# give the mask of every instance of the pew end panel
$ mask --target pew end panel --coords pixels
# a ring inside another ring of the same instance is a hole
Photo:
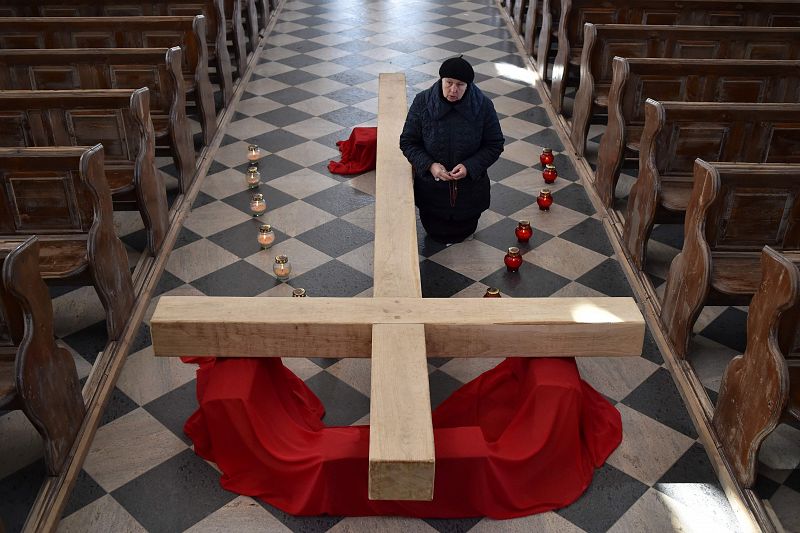
[[[775,429],[789,406],[791,385],[792,381],[786,359],[794,347],[794,338],[800,326],[800,273],[797,262],[766,246],[761,255],[762,281],[752,300],[747,319],[747,344],[745,353],[734,358],[729,364],[724,374],[712,421],[713,427],[721,444],[721,450],[728,461],[737,480],[743,487],[752,488],[755,483],[758,451],[765,438]]]
[[[21,240],[33,234],[39,235],[39,265],[44,279],[73,277],[78,281],[91,280],[106,311],[108,338],[115,341],[122,334],[134,303],[133,284],[124,247],[114,231],[110,190],[104,176],[103,165],[103,146],[97,145],[90,148],[80,147],[60,148],[0,148],[0,179],[4,185],[0,191],[0,238],[8,240]]]
[[[0,408],[20,408],[43,438],[46,470],[49,476],[58,475],[64,467],[74,441],[85,415],[85,408],[74,360],[67,350],[56,345],[53,328],[53,313],[47,288],[39,272],[39,245],[36,237],[32,236],[21,243],[17,241],[0,241],[0,263],[2,267],[2,283],[0,287],[0,304],[3,318],[11,334],[11,346],[2,349],[16,352],[12,364],[0,364]]]

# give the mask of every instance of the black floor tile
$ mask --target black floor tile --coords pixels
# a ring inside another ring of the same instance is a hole
[[[577,279],[578,282],[608,296],[634,296],[621,268],[616,260],[609,258]]]
[[[234,207],[247,214],[251,214],[250,207],[250,202],[254,194],[261,193],[266,203],[268,213],[272,210],[285,206],[297,200],[296,198],[270,186],[262,182],[259,187],[254,189],[246,189],[225,198],[222,201]],[[253,217],[258,219],[263,217]]]
[[[189,417],[198,407],[195,379],[144,405],[145,410],[176,435],[188,444],[192,441],[182,432],[184,425]]]
[[[46,477],[45,465],[43,459],[22,468],[16,472],[4,478],[0,484],[0,516],[8,533],[21,532],[29,511],[32,507],[38,492]]]
[[[469,278],[451,270],[446,267],[432,261],[426,259],[420,263],[421,286],[422,296],[429,298],[447,298],[459,292],[475,282]]]
[[[595,210],[583,187],[575,183],[571,183],[557,191],[558,204],[573,210],[589,216],[594,214]]]
[[[374,197],[351,186],[343,182],[342,184],[328,188],[303,199],[304,201],[338,217],[342,216],[368,205],[374,204],[375,200]]]
[[[221,488],[219,482],[220,474],[192,451],[187,449],[136,478],[113,492],[112,496],[150,533],[168,533],[184,530],[201,520],[234,499],[236,495]]]
[[[370,413],[370,402],[369,398],[346,383],[327,372],[323,371],[311,377],[305,382],[322,402],[325,408],[325,415],[323,420],[327,426],[348,426]]]
[[[335,259],[290,280],[291,286],[304,288],[309,296],[349,297],[359,294],[372,286],[372,278]]]
[[[139,407],[138,404],[131,399],[119,389],[115,387],[112,392],[111,396],[100,420],[99,425],[101,427],[129,413]]]
[[[495,183],[491,189],[491,200],[490,209],[495,212],[508,216],[518,211],[535,203],[535,197],[504,185],[500,183]]]
[[[740,353],[744,353],[747,342],[747,332],[746,328],[747,318],[747,313],[733,307],[729,307],[699,333],[703,336],[724,345]]]
[[[107,494],[105,490],[96,482],[82,469],[78,475],[68,501],[61,516],[66,517],[78,510],[88,505]]]
[[[607,237],[602,222],[593,218],[589,218],[576,225],[572,228],[560,234],[559,237],[606,256],[614,256],[614,250]],[[561,196],[559,191],[559,203],[561,203]]]
[[[518,247],[523,254],[527,251],[535,248],[551,239],[553,236],[534,227],[531,239],[526,243],[519,243],[516,238],[515,231],[519,222],[509,218],[505,218],[482,230],[475,233],[475,239],[503,251],[512,246]]]
[[[698,436],[690,417],[684,405],[681,397],[668,371],[663,368],[659,368],[625,398],[622,403],[694,439]]]
[[[265,222],[259,217],[253,217],[253,218],[230,228],[209,236],[208,240],[220,246],[238,257],[244,259],[263,250],[257,240],[260,226]],[[277,229],[273,228],[276,238],[276,242],[285,241],[288,237]]]
[[[192,286],[209,296],[234,296],[243,297],[255,296],[275,286],[277,282],[273,276],[245,261],[241,260],[191,282]]]
[[[508,272],[504,266],[480,281],[488,286],[499,288],[501,292],[513,297],[548,297],[568,284],[570,280],[540,267],[524,261],[517,273]]]

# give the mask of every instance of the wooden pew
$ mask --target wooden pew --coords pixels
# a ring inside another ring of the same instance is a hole
[[[247,60],[247,56],[242,14],[242,0],[224,0],[223,6],[226,19],[227,29],[227,33],[232,35],[234,49],[236,58],[237,76],[241,78],[246,68]]]
[[[102,145],[91,147],[23,148],[0,148],[0,240],[23,241],[33,234],[39,237],[39,269],[44,280],[92,283],[105,309],[108,335],[111,342],[120,339],[134,304],[134,292],[125,249],[114,230],[110,192],[104,176]]]
[[[119,89],[100,91],[0,91],[0,147],[90,146],[99,143],[103,144],[105,157],[104,169],[106,185],[114,196],[114,206],[119,210],[139,210],[147,233],[148,249],[153,257],[157,256],[169,226],[169,209],[167,203],[165,186],[155,165],[154,154],[154,134],[149,112],[149,92],[147,88],[133,89]]]
[[[628,0],[624,2],[613,0],[560,0],[561,6],[558,28],[558,50],[554,63],[551,90],[551,100],[557,112],[561,112],[566,85],[571,69],[579,65],[583,43],[583,27],[585,23],[604,24],[688,25],[705,26],[787,26],[796,27],[800,25],[800,4],[794,1],[746,0]]]
[[[639,175],[629,194],[622,235],[623,249],[637,268],[643,269],[647,242],[654,223],[682,223],[692,190],[692,170],[695,157],[711,161],[800,163],[800,104],[762,104],[657,102],[650,99],[645,104],[645,126],[641,139]]]
[[[144,48],[180,46],[183,52],[183,72],[187,90],[191,91],[199,111],[205,145],[210,145],[217,128],[212,86],[209,79],[206,40],[206,18],[199,15],[192,17],[32,17],[0,18],[0,48]]]
[[[744,354],[736,357],[730,362],[724,374],[714,412],[712,422],[723,453],[731,467],[738,482],[745,488],[752,488],[755,484],[758,452],[763,441],[777,426],[782,418],[800,419],[800,366],[798,366],[796,338],[800,328],[800,273],[796,259],[785,256],[765,245],[761,255],[762,280],[750,304],[747,321],[747,346]]]
[[[226,103],[231,100],[233,89],[230,55],[227,48],[226,25],[222,0],[145,0],[134,2],[127,0],[5,0],[0,8],[0,17],[34,17],[38,16],[53,17],[90,17],[113,16],[129,17],[150,16],[185,16],[204,15],[206,20],[208,59],[216,65],[217,73]]]
[[[666,337],[679,357],[686,358],[690,336],[695,322],[704,305],[747,305],[761,283],[762,275],[760,264],[761,248],[766,245],[800,260],[800,165],[736,163],[708,163],[699,159],[694,164],[694,184],[686,216],[683,249],[674,259],[670,267],[660,315]]]
[[[639,58],[633,59],[615,57],[613,63],[613,77],[608,96],[608,124],[600,144],[595,184],[600,199],[607,208],[612,208],[615,188],[626,151],[637,156],[644,123],[644,103],[647,99],[692,102],[704,101],[709,102],[788,103],[800,102],[800,61],[712,60]],[[578,117],[588,117],[590,112],[576,110],[571,136],[572,145],[580,155],[586,142],[589,119],[584,119],[582,125],[578,124]]]
[[[584,43],[580,64],[580,85],[576,93],[572,127],[582,132],[588,127],[589,116],[594,108],[606,108],[608,104],[608,95],[613,78],[613,60],[615,56],[630,58],[719,59],[786,60],[800,60],[800,31],[794,28],[674,26],[622,25],[595,25],[587,23],[584,28]]]
[[[196,161],[194,149],[185,109],[185,89],[181,68],[181,50],[177,47],[171,48],[53,49],[44,54],[39,50],[31,49],[0,50],[0,90],[134,89],[144,87],[149,88],[150,112],[156,140],[166,141],[179,174],[180,191],[185,193],[194,178]]]
[[[0,241],[0,264],[2,268],[2,282],[0,286],[0,327],[3,331],[0,353],[0,410],[22,410],[44,440],[44,458],[48,475],[55,476],[61,472],[86,412],[74,360],[67,350],[56,345],[53,328],[53,312],[47,288],[39,272],[39,243],[33,235],[21,243]]]

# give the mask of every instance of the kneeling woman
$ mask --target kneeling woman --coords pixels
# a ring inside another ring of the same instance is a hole
[[[470,64],[460,56],[445,61],[439,69],[440,79],[434,85],[416,96],[409,111],[400,140],[400,148],[413,167],[415,200],[423,227],[429,236],[437,241],[448,244],[462,241],[474,233],[481,214],[490,206],[490,185],[487,170],[499,157],[503,150],[504,139],[493,104],[474,84],[474,72]]]

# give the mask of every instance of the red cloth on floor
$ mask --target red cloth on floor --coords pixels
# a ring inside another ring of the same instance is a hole
[[[622,440],[621,418],[617,410],[580,378],[574,359],[508,359],[459,389],[433,412],[436,464],[433,502],[370,501],[367,496],[369,426],[327,427],[320,419],[325,409],[310,389],[277,359],[205,359],[198,370],[197,391],[200,406],[184,426],[199,455],[217,464],[223,473],[220,484],[228,490],[260,499],[294,515],[402,515],[418,517],[462,517],[485,516],[503,520],[564,507],[577,499],[588,487],[594,472]]]
[[[376,163],[377,139],[377,127],[355,127],[347,141],[339,141],[336,143],[342,155],[340,162],[330,161],[328,165],[329,172],[345,175],[362,173],[375,169]]]

